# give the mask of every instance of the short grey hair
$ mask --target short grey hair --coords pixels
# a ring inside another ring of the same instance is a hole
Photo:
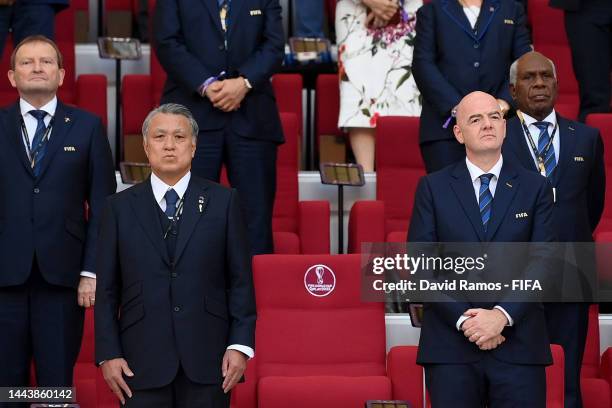
[[[199,129],[198,125],[192,114],[188,108],[183,105],[174,103],[166,103],[154,109],[148,114],[143,123],[142,128],[142,134],[143,138],[146,138],[152,120],[155,115],[160,114],[171,114],[183,116],[187,118],[191,129],[191,133],[194,140],[197,140]]]
[[[509,82],[511,85],[515,85],[517,80],[517,76],[518,62],[520,58],[519,58],[512,63],[510,67],[509,76]],[[550,59],[546,57],[544,57],[548,60],[552,67],[553,73],[555,80],[557,79],[556,68],[554,62]]]

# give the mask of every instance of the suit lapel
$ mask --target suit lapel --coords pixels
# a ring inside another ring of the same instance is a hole
[[[200,0],[204,3],[208,10],[211,16],[213,22],[215,26],[220,33],[223,33],[222,27],[221,25],[219,7],[217,0]]]
[[[151,185],[150,177],[139,185],[132,187],[132,197],[131,204],[135,215],[149,239],[152,243],[166,264],[170,264],[166,246],[163,239],[163,233],[159,219],[159,213],[157,209],[157,204],[154,197]]]
[[[518,180],[515,180],[516,176],[515,170],[506,162],[503,163],[492,204],[491,216],[487,230],[487,240],[491,241],[505,216],[510,206],[519,187]]]
[[[200,218],[204,214],[209,198],[206,192],[207,186],[195,180],[192,175],[184,197],[183,211],[181,217],[178,234],[175,255],[175,261],[178,262]]]
[[[14,148],[18,158],[25,168],[28,173],[33,177],[34,177],[33,171],[25,148],[21,126],[22,118],[19,106],[19,102],[18,102],[12,106],[9,111],[8,118],[9,122],[7,128],[11,130],[5,135],[9,140],[9,144]]]
[[[238,16],[240,16],[240,10],[246,0],[231,0],[231,3],[229,11],[229,24],[227,36],[228,42],[236,28],[238,19]]]
[[[456,195],[463,209],[471,223],[480,241],[485,241],[484,231],[477,201],[475,195],[473,184],[468,170],[464,160],[457,164],[452,174],[451,187]]]
[[[450,17],[452,21],[456,24],[471,37],[475,40],[477,40],[477,38],[473,31],[469,22],[461,6],[457,0],[444,0],[442,7],[443,11]]]
[[[526,141],[523,129],[518,118],[513,118],[507,122],[507,143],[511,150],[521,163],[525,169],[537,172],[539,171],[532,157],[527,141]]]
[[[41,165],[41,169],[39,177],[42,177],[56,154],[59,147],[64,145],[64,141],[74,121],[70,111],[66,106],[59,102],[58,103],[53,121],[53,126],[49,138],[46,151]]]
[[[569,121],[557,115],[558,127],[558,134],[554,137],[559,137],[559,156],[556,170],[553,178],[556,187],[562,179],[563,174],[572,164],[572,152],[574,152],[575,146],[577,139],[575,130]]]
[[[493,19],[495,15],[499,8],[499,0],[485,0],[482,4],[480,13],[477,22],[476,27],[476,38],[480,41],[488,30]]]

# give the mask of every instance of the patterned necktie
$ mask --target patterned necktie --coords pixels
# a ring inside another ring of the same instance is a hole
[[[541,158],[544,153],[546,147],[550,141],[550,136],[548,130],[550,123],[548,122],[536,122],[532,124],[537,127],[540,131],[538,142],[538,153]],[[554,147],[551,145],[547,152],[545,157],[543,157],[546,176],[548,178],[556,167],[556,160],[555,156]]]
[[[481,218],[485,232],[487,229],[488,222],[491,214],[491,209],[493,197],[489,188],[489,186],[491,179],[494,175],[489,173],[479,176],[481,183],[479,191],[479,207]]]
[[[165,194],[166,206],[165,213],[169,219],[173,219],[176,209],[176,205],[179,198],[179,197],[175,190],[173,189],[169,189]]]
[[[28,112],[37,120],[37,126],[32,140],[30,152],[31,156],[30,158],[35,177],[40,174],[42,160],[46,152],[46,140],[42,140],[46,132],[47,128],[44,122],[47,112],[40,110],[32,110]]]
[[[219,9],[221,24],[223,31],[226,32],[229,25],[229,14],[230,0],[216,0],[218,1]]]

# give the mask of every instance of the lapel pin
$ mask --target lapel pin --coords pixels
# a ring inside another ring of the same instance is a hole
[[[494,12],[495,10],[495,9],[492,5],[489,9],[490,12]]]
[[[575,127],[570,126],[568,126],[568,129],[572,131],[576,130],[573,128]]]
[[[205,201],[205,200],[203,196],[200,196],[198,200],[198,209],[201,214],[203,212],[203,208]]]
[[[69,123],[71,119],[69,117],[65,117],[64,119],[65,123]]]
[[[510,188],[514,187],[511,185],[513,184],[511,184],[508,182],[504,183]]]

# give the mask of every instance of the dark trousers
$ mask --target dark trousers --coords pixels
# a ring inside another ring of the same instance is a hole
[[[71,386],[73,382],[73,368],[79,353],[83,329],[84,310],[77,304],[77,294],[75,289],[51,285],[43,280],[35,261],[29,281],[22,285],[0,288],[0,368],[0,386],[29,386],[31,360],[34,359],[37,386]]]
[[[460,160],[464,160],[466,155],[464,145],[460,144],[454,139],[450,139],[446,140],[438,140],[429,142],[421,143],[420,148],[424,163],[428,174],[442,169]]]
[[[546,408],[546,382],[545,367],[540,365],[519,365],[507,363],[496,359],[488,352],[480,361],[468,364],[430,364],[425,366],[425,376],[427,389],[429,393],[432,408],[527,408]]]
[[[588,326],[589,303],[545,303],[544,306],[548,332],[551,343],[561,345],[564,351],[565,361],[565,408],[582,408],[582,401],[580,383],[580,373],[586,341]]]
[[[198,136],[197,149],[192,164],[192,170],[195,175],[219,182],[221,166],[225,164],[229,181],[238,191],[245,221],[247,223],[252,255],[273,253],[272,216],[276,187],[276,167],[277,145],[272,142],[241,137],[228,129],[209,131],[200,131]]]
[[[177,375],[171,384],[160,388],[141,390],[133,390],[133,397],[126,399],[126,408],[228,408],[230,404],[230,394],[224,394],[221,384],[199,384],[191,381],[185,374],[182,368],[179,368]]]
[[[565,26],[572,54],[573,67],[579,86],[580,102],[579,121],[584,122],[588,113],[610,112],[611,92],[612,46],[612,3],[583,1],[581,9],[577,11],[565,11]]]
[[[14,46],[28,36],[40,34],[52,39],[54,38],[54,30],[55,10],[53,6],[48,4],[36,4],[26,3],[18,0],[11,6],[0,6],[0,55],[1,57],[10,28],[12,30]]]

